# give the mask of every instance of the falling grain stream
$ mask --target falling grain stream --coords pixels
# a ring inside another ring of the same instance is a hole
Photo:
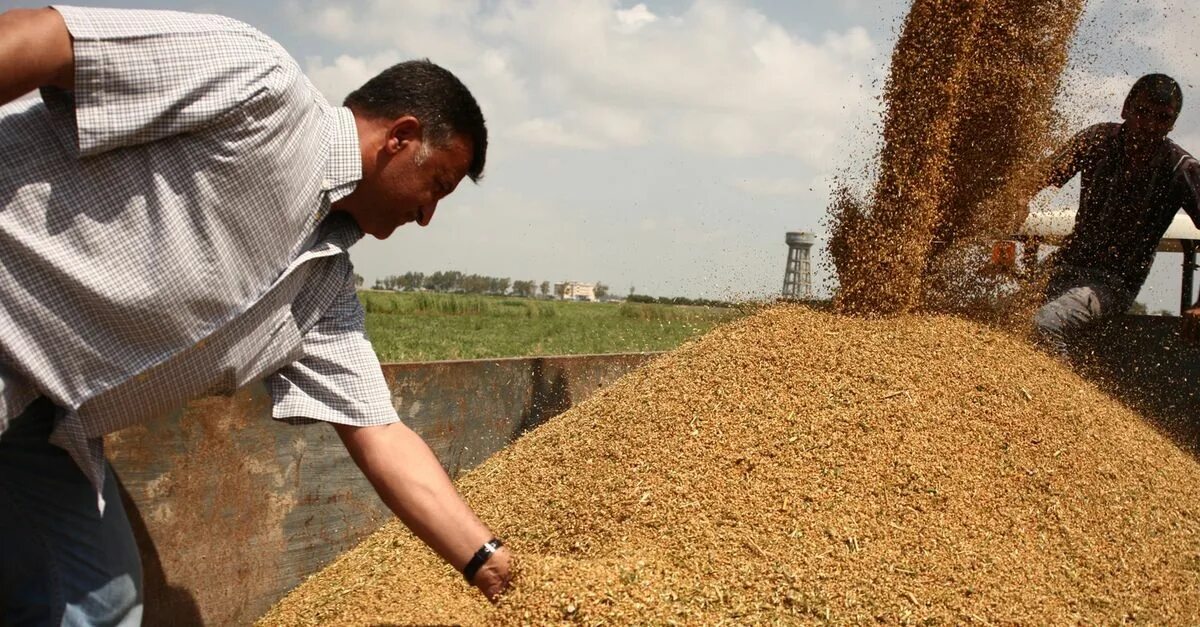
[[[1048,146],[1054,95],[1067,60],[1070,41],[1084,3],[1080,0],[917,0],[910,9],[894,53],[884,99],[887,105],[878,178],[865,200],[855,197],[850,189],[841,189],[832,208],[834,238],[830,248],[839,283],[838,307],[846,313],[874,315],[959,309],[984,296],[987,285],[971,282],[978,268],[964,267],[960,261],[982,242],[1012,233],[1041,180],[1038,165]]]

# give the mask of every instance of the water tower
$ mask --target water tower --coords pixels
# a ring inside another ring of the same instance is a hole
[[[785,237],[789,248],[783,286],[782,297],[786,299],[797,300],[807,300],[812,298],[813,292],[810,252],[815,240],[814,234],[806,232],[788,232]]]

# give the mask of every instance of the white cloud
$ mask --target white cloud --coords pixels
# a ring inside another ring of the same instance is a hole
[[[658,19],[644,4],[639,4],[628,10],[616,10],[616,17],[619,24],[618,30],[626,34],[635,32],[646,25],[652,23]]]
[[[471,22],[480,12],[480,2],[473,0],[440,0],[436,2],[427,2],[407,0],[362,0],[338,4],[309,0],[289,0],[283,7],[296,25],[312,33],[337,42],[359,45],[372,44],[399,48],[407,51],[432,49],[445,54],[458,50],[468,55],[473,51],[469,41],[440,41],[444,35],[460,32],[470,27]]]
[[[308,15],[308,22],[316,33],[337,41],[348,41],[354,38],[357,30],[355,17],[346,6],[330,5],[324,5]]]
[[[311,58],[307,60],[305,73],[317,88],[332,102],[339,102],[352,91],[390,64],[396,58],[393,54],[375,55],[368,59],[346,55],[339,56],[332,63],[326,64],[319,58]]]
[[[1088,4],[1074,48],[1071,66],[1064,78],[1064,88],[1060,102],[1073,123],[1092,123],[1100,121],[1119,121],[1120,108],[1129,88],[1139,76],[1154,72],[1168,73],[1180,82],[1185,92],[1185,106],[1178,128],[1184,131],[1200,122],[1196,108],[1186,105],[1190,98],[1200,98],[1200,70],[1195,33],[1196,24],[1200,24],[1200,4],[1175,2],[1168,0],[1098,0]]]
[[[836,154],[838,138],[852,131],[861,108],[874,94],[867,86],[878,73],[872,62],[878,51],[867,31],[857,26],[810,41],[793,34],[758,11],[731,0],[697,0],[677,15],[656,15],[644,3],[625,9],[611,0],[502,0],[493,4],[463,1],[448,3],[405,3],[403,12],[385,0],[365,0],[359,3],[304,11],[305,5],[292,5],[295,16],[319,15],[311,30],[334,41],[388,46],[388,57],[340,57],[331,63],[312,58],[307,67],[315,82],[333,98],[392,61],[425,55],[457,72],[481,99],[494,129],[511,129],[510,136],[520,141],[571,148],[603,149],[667,142],[693,151],[741,156],[771,154],[797,157],[816,165]]]
[[[531,143],[567,148],[596,149],[601,147],[600,143],[580,133],[568,131],[560,121],[541,118],[532,118],[519,123],[510,133],[511,137]]]

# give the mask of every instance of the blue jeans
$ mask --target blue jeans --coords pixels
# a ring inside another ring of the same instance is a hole
[[[1114,287],[1111,277],[1100,272],[1082,268],[1069,267],[1060,270],[1059,274],[1051,281],[1047,289],[1047,302],[1040,308],[1035,316],[1035,325],[1040,341],[1052,351],[1064,357],[1069,355],[1071,338],[1078,332],[1106,318],[1126,312],[1132,304],[1135,296],[1131,296],[1124,290]]]
[[[57,410],[45,397],[35,401],[0,434],[0,625],[139,625],[142,618],[142,576],[138,550],[110,467],[104,486],[105,511],[98,511],[96,490],[65,451],[47,442]]]

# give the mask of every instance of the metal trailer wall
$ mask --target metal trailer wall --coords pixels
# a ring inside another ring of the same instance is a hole
[[[108,454],[118,477],[143,558],[146,600],[145,624],[244,624],[252,622],[292,588],[392,517],[349,457],[333,429],[323,424],[292,426],[270,419],[270,400],[264,387],[256,384],[229,397],[199,399],[168,417],[113,434],[107,439]],[[399,416],[426,440],[452,476],[475,466],[526,431],[578,403],[652,357],[649,353],[383,365]]]

